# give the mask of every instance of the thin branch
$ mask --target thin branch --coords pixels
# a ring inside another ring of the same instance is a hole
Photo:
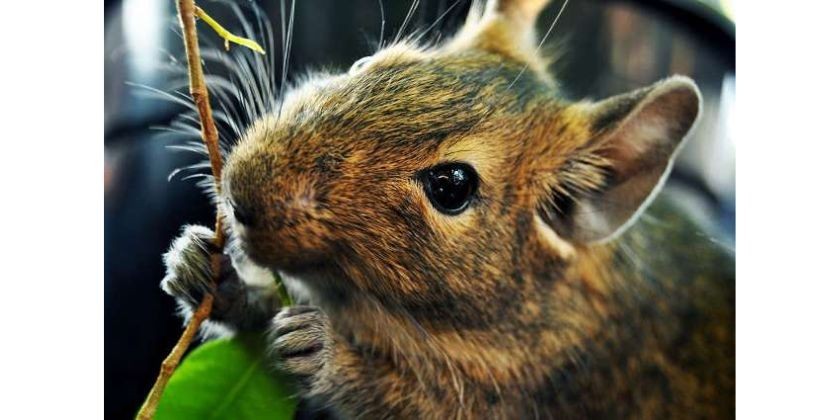
[[[202,69],[195,22],[196,8],[193,0],[176,0],[187,58],[190,92],[195,103],[199,114],[202,137],[207,147],[216,188],[218,193],[220,189],[222,162],[218,141],[218,133],[213,120],[208,91],[205,83]],[[137,419],[152,420],[165,387],[196,334],[201,323],[209,316],[213,302],[213,293],[206,293],[172,351],[163,362],[157,379],[138,414]],[[217,208],[215,232],[215,243],[219,249],[224,249],[225,237],[222,225],[223,213]],[[211,261],[214,278],[218,278],[221,266],[221,254],[215,253]]]
[[[213,299],[213,295],[208,293],[204,297],[200,305],[194,313],[178,341],[169,354],[162,363],[158,377],[139,412],[136,419],[149,420],[153,418],[159,402],[161,398],[166,385],[177,367],[193,339],[199,328],[201,323],[208,317],[212,307]]]

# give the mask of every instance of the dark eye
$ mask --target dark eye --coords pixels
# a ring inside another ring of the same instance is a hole
[[[446,163],[431,168],[422,172],[420,177],[426,194],[436,209],[446,214],[453,215],[460,213],[468,207],[478,187],[478,176],[475,171],[470,165],[462,163]]]

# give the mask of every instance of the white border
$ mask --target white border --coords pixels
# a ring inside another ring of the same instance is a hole
[[[737,417],[747,419],[840,418],[840,384],[840,251],[838,221],[840,213],[840,159],[840,107],[838,81],[840,74],[838,7],[832,2],[765,2],[740,0],[736,5],[738,21],[737,44],[737,116],[734,121],[737,140]]]
[[[840,418],[840,406],[837,402],[840,376],[840,250],[838,225],[840,180],[840,97],[837,11],[832,2],[741,2],[737,4],[738,29],[737,100],[738,262],[737,413],[743,419],[800,418]],[[101,135],[103,128],[102,12],[97,2],[74,1],[70,2],[11,2],[3,6],[4,47],[0,75],[3,130],[0,169],[3,251],[0,314],[5,334],[2,349],[3,413],[10,418],[60,418],[75,414],[90,419],[103,411],[103,153]]]
[[[0,63],[0,103],[3,124],[0,153],[0,234],[3,240],[0,297],[0,317],[4,333],[0,372],[4,418],[97,418],[103,411],[103,305],[103,78],[103,11],[101,3],[89,1],[27,2],[4,3],[2,27],[3,41]]]

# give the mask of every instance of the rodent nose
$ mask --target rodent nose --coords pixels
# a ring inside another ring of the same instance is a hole
[[[249,227],[253,226],[254,222],[254,216],[253,211],[245,207],[246,206],[239,205],[231,200],[230,204],[233,210],[234,217],[238,222],[244,226]]]

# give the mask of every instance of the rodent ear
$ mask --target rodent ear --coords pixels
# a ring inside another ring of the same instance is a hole
[[[560,184],[554,189],[552,202],[543,213],[547,223],[559,234],[578,242],[599,242],[609,240],[631,225],[637,216],[650,204],[670,171],[674,157],[699,116],[701,100],[700,92],[693,81],[685,77],[675,76],[648,87],[593,103],[578,104],[589,122],[591,137],[565,160],[560,171]]]
[[[520,31],[524,31],[533,30],[537,18],[548,2],[548,0],[496,0],[491,2],[490,6],[498,13],[508,19],[511,25],[515,25]]]
[[[536,46],[535,26],[537,18],[549,0],[491,0],[486,4],[478,1],[474,2],[467,21],[462,29],[449,43],[449,48],[456,49],[478,48],[501,54],[541,69],[546,65],[539,56]]]

